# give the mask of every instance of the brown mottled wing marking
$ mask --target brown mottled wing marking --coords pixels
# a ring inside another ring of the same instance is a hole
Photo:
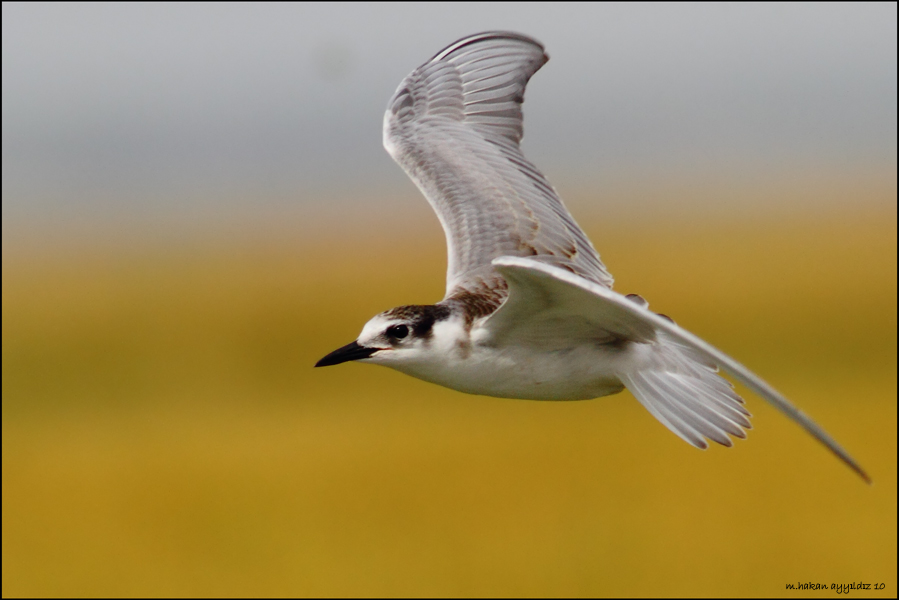
[[[526,256],[567,270],[609,288],[613,280],[583,231],[579,228],[545,177],[522,154],[519,145],[523,134],[521,105],[528,80],[548,59],[541,44],[526,36],[503,32],[491,32],[470,36],[449,46],[413,72],[402,82],[385,111],[384,146],[421,190],[438,215],[446,235],[448,248],[447,298],[459,298],[466,292],[482,293],[485,288],[505,292],[497,283],[503,281],[490,263],[499,256]]]

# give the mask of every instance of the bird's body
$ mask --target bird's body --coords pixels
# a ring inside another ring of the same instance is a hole
[[[449,317],[434,323],[426,351],[417,356],[393,361],[398,355],[383,354],[379,363],[420,379],[463,392],[497,397],[539,400],[585,400],[619,392],[625,387],[615,374],[629,365],[638,365],[642,347],[628,343],[616,345],[593,341],[588,338],[548,341],[527,344],[497,345],[490,342],[490,329],[483,324],[486,317],[469,325],[460,310]],[[373,329],[383,331],[389,321],[375,323]],[[442,360],[432,360],[432,355],[439,355]]]
[[[637,295],[624,296],[613,291],[611,275],[548,181],[522,154],[519,145],[523,133],[521,106],[527,81],[548,59],[539,43],[525,36],[504,32],[489,32],[460,39],[407,76],[390,100],[384,122],[384,145],[429,200],[446,232],[448,251],[447,291],[444,299],[433,305],[400,306],[375,316],[365,325],[357,340],[324,357],[316,367],[357,360],[383,365],[424,380],[467,393],[534,400],[582,400],[613,394],[627,388],[656,418],[684,440],[699,448],[707,447],[706,438],[730,447],[730,436],[745,438],[750,416],[731,384],[718,375],[719,366],[794,420],[864,478],[868,476],[830,436],[754,373],[664,316],[649,311],[647,302]]]

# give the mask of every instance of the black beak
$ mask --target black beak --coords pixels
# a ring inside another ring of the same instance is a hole
[[[330,353],[316,363],[314,367],[321,367],[335,365],[350,361],[363,359],[369,357],[380,349],[363,347],[354,341]]]

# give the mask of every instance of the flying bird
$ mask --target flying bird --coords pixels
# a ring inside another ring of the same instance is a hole
[[[731,447],[731,436],[745,439],[751,416],[731,384],[717,373],[722,369],[805,429],[866,481],[872,481],[858,463],[818,425],[749,369],[666,317],[648,310],[648,304],[640,295],[622,295],[612,290],[613,278],[584,232],[580,229],[547,179],[521,154],[523,93],[530,78],[549,60],[541,44],[528,36],[509,32],[487,32],[466,37],[446,47],[404,79],[387,105],[383,130],[384,147],[424,194],[439,218],[447,239],[448,257],[445,298],[435,304],[398,306],[375,316],[365,324],[357,339],[322,358],[315,367],[358,361],[386,366],[415,377],[466,393],[534,400],[584,400],[614,394],[627,388],[654,417],[689,444],[705,450],[708,440]]]

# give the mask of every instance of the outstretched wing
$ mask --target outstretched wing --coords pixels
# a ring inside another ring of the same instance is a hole
[[[644,302],[631,299],[562,269],[526,258],[500,257],[492,263],[508,283],[509,295],[504,304],[483,325],[498,343],[508,344],[528,334],[527,330],[549,317],[559,335],[567,336],[565,319],[569,320],[571,328],[582,331],[587,326],[606,333],[611,340],[626,340],[644,344],[649,352],[646,363],[639,368],[618,373],[622,382],[652,414],[679,436],[697,447],[706,447],[703,436],[725,445],[731,445],[727,434],[743,437],[742,428],[748,427],[748,414],[729,384],[715,373],[719,367],[764,399],[808,432],[869,483],[870,478],[855,460],[821,428],[772,387],[744,366],[716,348],[667,319],[648,310]]]
[[[613,281],[585,234],[579,228],[548,181],[521,153],[523,94],[529,78],[548,60],[541,44],[527,36],[504,32],[489,32],[467,37],[449,46],[413,72],[401,84],[387,106],[384,125],[384,146],[429,200],[444,229],[448,247],[447,298],[469,292],[503,289],[503,281],[495,272],[490,261],[500,256],[529,256],[544,263],[557,265],[602,286],[611,287]]]

